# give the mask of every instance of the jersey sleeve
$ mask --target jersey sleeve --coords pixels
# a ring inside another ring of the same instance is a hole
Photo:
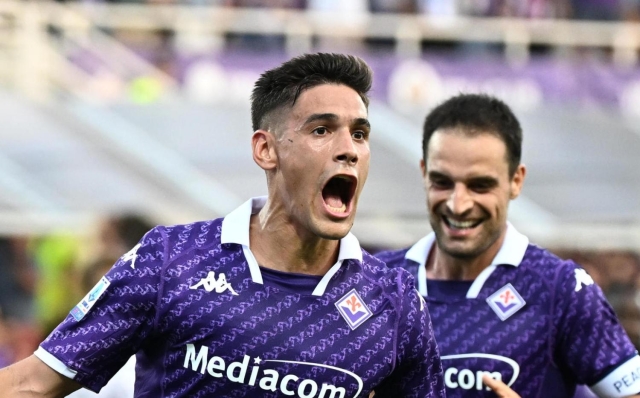
[[[410,282],[402,296],[400,316],[397,321],[396,362],[391,376],[375,389],[375,397],[403,397],[407,398],[446,397],[441,362],[430,318],[425,301],[414,287],[413,278],[410,276]]]
[[[556,291],[556,307],[555,315],[558,329],[556,344],[556,360],[569,370],[578,383],[588,385],[599,397],[623,397],[640,393],[640,357],[606,299],[602,291],[584,269],[572,263],[561,269]]]
[[[160,287],[160,276],[165,256],[165,237],[161,227],[156,227],[147,233],[136,246],[118,260],[110,270],[86,296],[78,304],[65,319],[41,344],[35,354],[56,371],[78,382],[86,388],[95,392],[99,391],[142,345],[152,335],[156,319],[156,311]]]

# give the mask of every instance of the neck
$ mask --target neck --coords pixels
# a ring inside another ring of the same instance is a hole
[[[250,230],[250,240],[251,250],[260,266],[280,271],[316,275],[324,275],[337,261],[339,246],[340,241],[320,238],[303,228],[296,227],[282,209],[274,209],[268,201],[259,214],[251,215]]]
[[[449,254],[440,249],[437,244],[434,244],[428,256],[426,264],[427,270],[427,275],[428,279],[470,281],[475,280],[480,273],[490,265],[500,249],[505,237],[506,229],[497,240],[488,248],[478,255],[473,257],[456,257]]]

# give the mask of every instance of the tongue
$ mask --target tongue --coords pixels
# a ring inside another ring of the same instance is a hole
[[[342,208],[344,204],[340,195],[331,193],[329,193],[324,196],[324,199],[328,206],[335,208],[340,209]]]

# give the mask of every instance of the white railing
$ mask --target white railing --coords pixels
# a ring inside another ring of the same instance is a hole
[[[79,8],[50,1],[34,2],[25,2],[9,0],[1,0],[0,5],[0,64],[0,82],[19,92],[31,100],[44,101],[50,99],[53,92],[60,89],[84,97],[83,90],[90,85],[94,77],[68,59],[75,53],[87,52],[117,79],[129,80],[133,76],[149,76],[163,86],[163,93],[168,96],[176,94],[177,84],[175,79],[153,65],[104,32]]]
[[[34,99],[46,98],[51,81],[64,84],[70,73],[77,77],[78,71],[69,71],[45,48],[51,45],[51,35],[46,32],[52,27],[59,30],[65,39],[78,45],[99,46],[102,61],[117,70],[115,62],[126,65],[127,70],[135,70],[153,74],[169,86],[174,84],[171,78],[149,65],[96,28],[154,31],[161,29],[174,32],[178,38],[204,37],[211,50],[219,49],[227,34],[258,34],[279,35],[285,38],[286,49],[289,53],[296,54],[313,49],[314,39],[327,40],[339,40],[357,43],[367,39],[386,39],[394,43],[397,54],[404,57],[418,56],[423,41],[439,41],[504,43],[506,59],[518,63],[527,62],[531,45],[543,45],[565,49],[592,47],[612,49],[613,61],[620,65],[631,66],[637,64],[640,45],[640,24],[617,22],[596,22],[546,19],[476,18],[467,17],[439,18],[422,15],[362,13],[348,16],[310,10],[260,9],[232,8],[211,6],[115,4],[80,2],[60,4],[52,1],[26,2],[15,0],[1,0],[0,8],[0,79]],[[13,52],[13,56],[7,56],[7,51]]]

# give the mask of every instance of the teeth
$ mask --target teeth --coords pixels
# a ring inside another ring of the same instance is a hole
[[[475,221],[455,221],[447,218],[447,221],[449,225],[457,229],[462,229],[471,228],[477,222]]]
[[[338,208],[327,205],[330,210],[337,213],[342,213],[346,212],[347,207],[346,204],[343,204],[342,206]]]

